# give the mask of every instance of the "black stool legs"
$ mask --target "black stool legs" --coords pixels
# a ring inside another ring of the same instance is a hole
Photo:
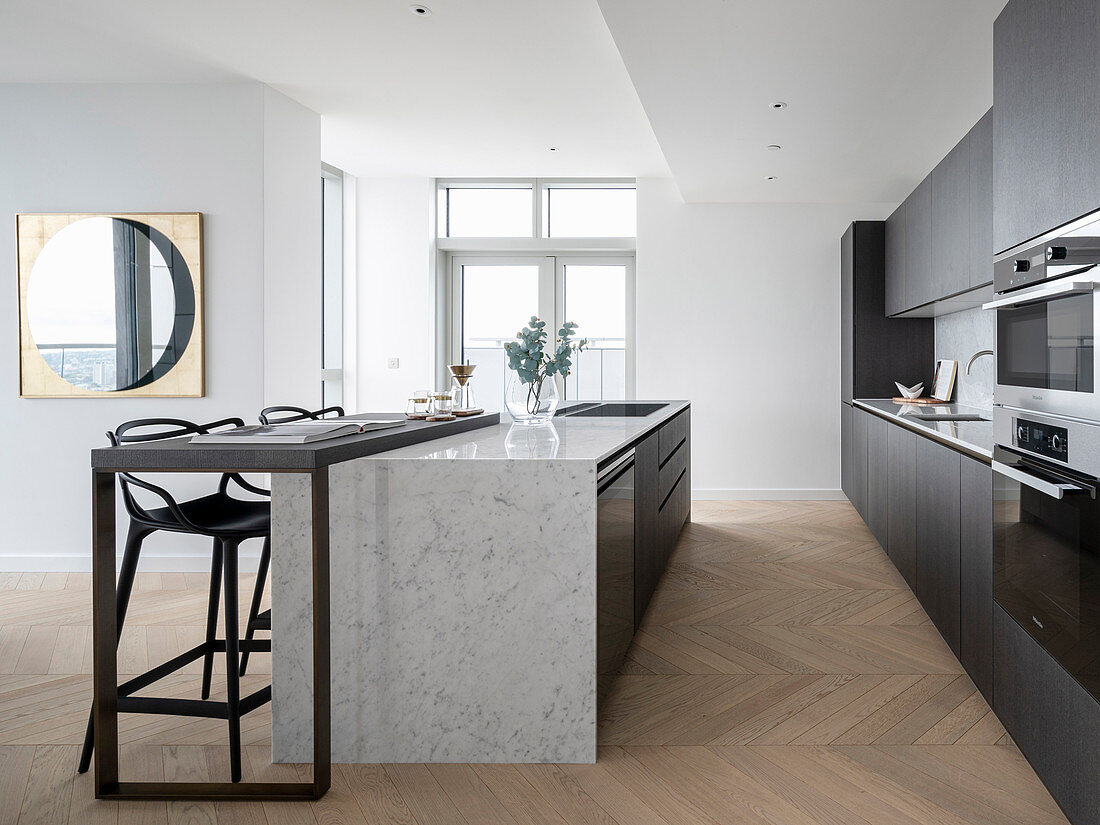
[[[227,715],[228,721],[232,782],[240,782],[242,774],[241,757],[240,704],[240,669],[236,666],[239,661],[238,592],[238,541],[224,540],[222,544],[224,569],[224,583],[225,647],[227,666]]]
[[[116,647],[121,638],[125,617],[135,578],[142,542],[153,530],[131,522],[126,539],[116,592],[116,614],[117,628]],[[78,768],[78,773],[85,773],[89,769],[93,751],[94,731],[94,711],[91,710]]]
[[[264,622],[258,621],[259,611],[270,563],[270,537],[265,537],[258,565],[255,587],[246,624],[245,640],[249,641],[253,639],[256,630],[263,626]],[[241,656],[239,673],[243,678],[245,674],[250,651],[246,649]],[[267,629],[270,629],[270,619],[267,623]]]
[[[215,641],[223,562],[223,549],[222,540],[214,537],[213,544],[208,603],[208,612],[206,628],[206,640],[207,650],[204,657],[201,691],[201,697],[204,701],[209,698],[214,655],[215,651],[213,643]]]

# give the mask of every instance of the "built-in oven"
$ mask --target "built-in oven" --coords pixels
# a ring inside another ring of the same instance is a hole
[[[994,601],[1100,702],[1100,500],[1096,499],[1100,473],[1100,425],[1072,419],[998,407],[994,411],[993,501]]]
[[[996,377],[995,400],[997,404],[1100,421],[1100,365],[1094,357],[1095,324],[1100,315],[1100,213],[1095,213],[999,255],[994,264],[994,288],[999,296],[984,307],[996,311]]]

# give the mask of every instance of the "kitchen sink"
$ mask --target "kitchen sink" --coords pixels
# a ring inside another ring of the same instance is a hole
[[[645,417],[662,408],[668,406],[667,403],[624,402],[615,402],[611,403],[581,403],[556,412],[557,417],[571,416],[584,417]]]
[[[914,418],[923,421],[952,421],[956,422],[965,421],[975,422],[984,421],[990,421],[991,419],[976,414],[958,413],[931,413],[921,414],[912,414],[906,417]]]

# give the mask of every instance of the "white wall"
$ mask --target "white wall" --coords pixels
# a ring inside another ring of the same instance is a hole
[[[404,410],[412,390],[433,388],[435,307],[434,274],[435,261],[433,209],[435,192],[432,180],[425,178],[357,178],[356,185],[357,250],[356,365],[357,410],[367,412]],[[387,360],[392,357],[399,358],[399,369],[388,369]]]
[[[252,420],[264,403],[265,265],[265,215],[296,214],[296,206],[284,212],[274,200],[318,199],[317,145],[306,146],[316,115],[303,109],[282,121],[282,128],[297,118],[293,139],[265,162],[265,108],[278,105],[260,83],[241,84],[96,84],[0,85],[0,281],[10,286],[0,294],[0,390],[3,460],[0,464],[0,499],[5,518],[0,540],[0,569],[88,569],[90,522],[89,449],[105,443],[104,433],[124,420],[159,415],[208,420],[234,414]],[[200,211],[204,213],[206,345],[206,397],[199,399],[88,398],[84,399],[19,399],[14,217],[15,212],[86,212]],[[207,539],[156,535],[148,540],[147,568],[171,569],[206,569],[208,562]],[[306,348],[319,339],[319,313],[289,314],[288,306],[269,304],[268,321],[280,324],[279,335]],[[271,267],[281,280],[292,274],[297,289],[319,293],[318,255]],[[277,226],[288,245],[297,237],[317,250],[313,231],[291,218]],[[314,169],[308,192],[298,191],[290,178],[305,165],[306,152]],[[265,182],[286,184],[265,192]]]
[[[637,315],[637,394],[639,398],[683,398],[692,400],[693,484],[696,498],[839,498],[839,245],[842,232],[853,219],[885,219],[891,204],[684,204],[670,179],[647,179],[638,181]]]
[[[322,291],[319,286],[321,269],[320,116],[278,92],[263,86],[264,320],[264,406],[287,404],[315,409],[321,406],[322,337],[320,330]]]

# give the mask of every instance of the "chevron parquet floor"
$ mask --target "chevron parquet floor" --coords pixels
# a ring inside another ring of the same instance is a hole
[[[596,765],[335,765],[332,791],[320,802],[251,804],[105,803],[93,801],[89,777],[73,776],[90,694],[89,576],[0,573],[0,825],[227,823],[298,825],[317,823],[487,824],[718,825],[749,822],[776,825],[1053,825],[1066,822],[864,525],[846,502],[698,502],[602,715]],[[119,658],[122,670],[135,673],[195,643],[205,611],[205,576],[142,573]],[[203,778],[227,774],[224,725],[214,720],[123,716],[123,769],[134,778]],[[261,711],[246,717],[247,773],[259,779],[294,778],[298,768],[268,763],[268,717]],[[196,671],[176,676],[166,687],[188,696],[196,690]],[[255,658],[255,680],[262,681],[270,662]]]

